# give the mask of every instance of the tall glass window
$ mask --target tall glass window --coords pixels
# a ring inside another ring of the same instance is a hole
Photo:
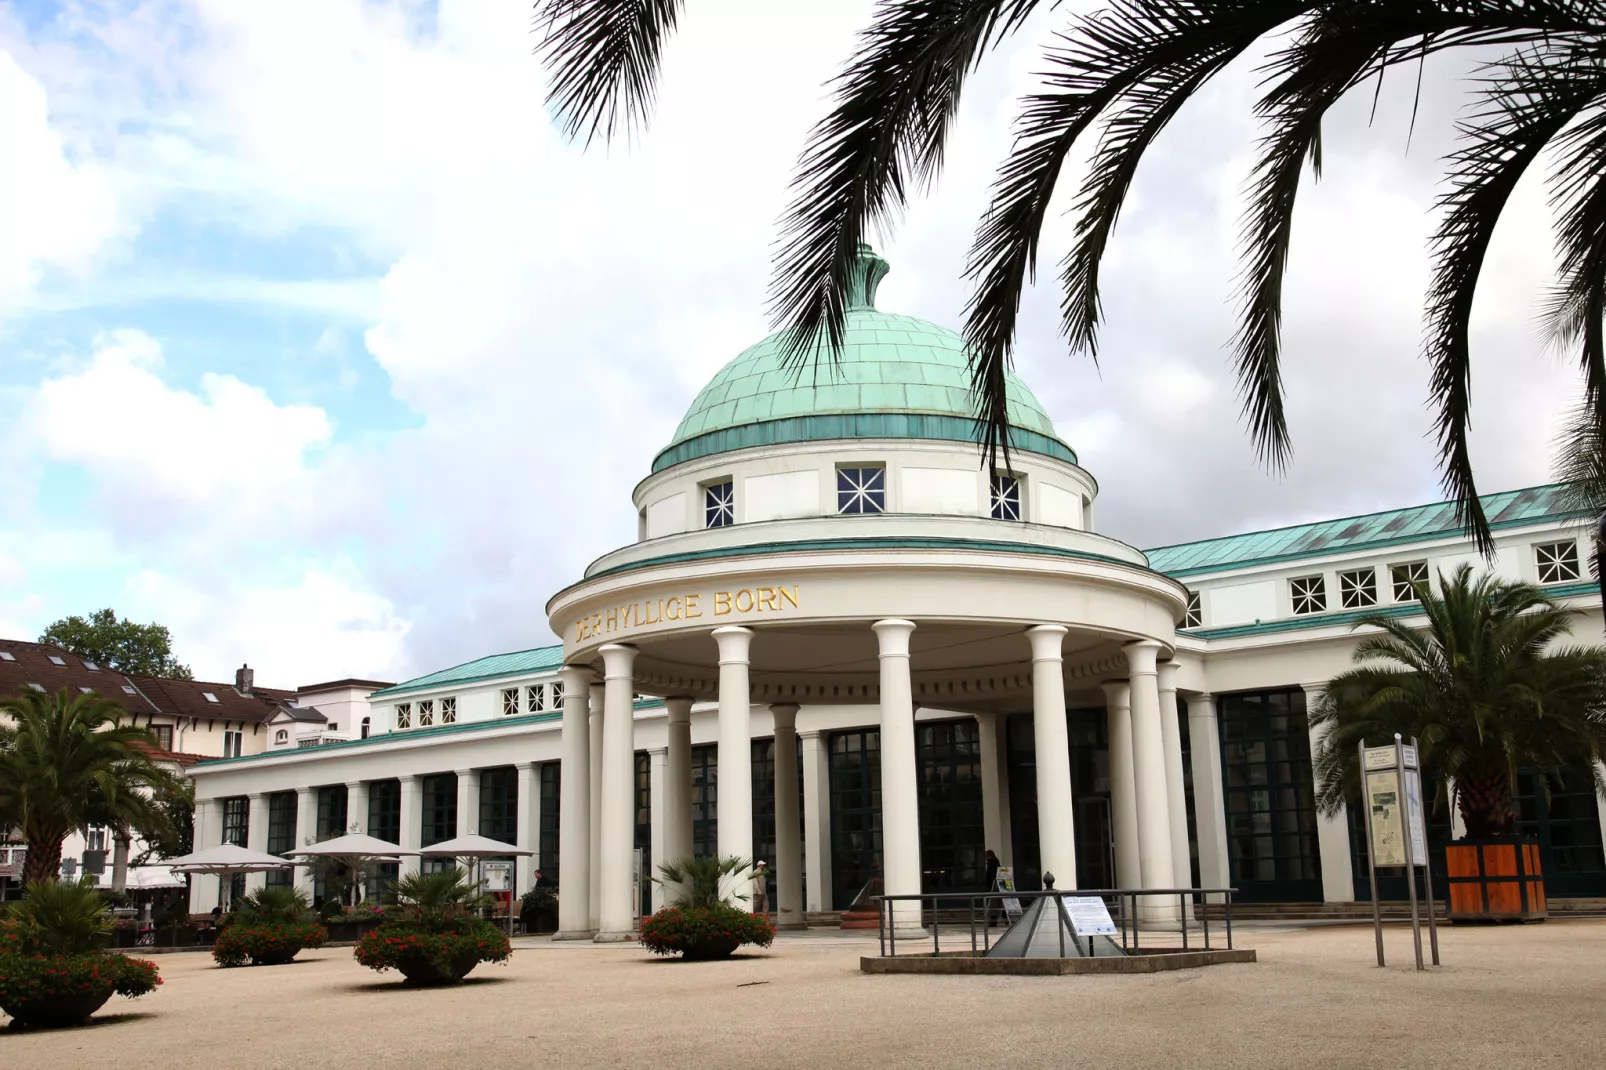
[[[347,817],[347,789],[343,784],[319,787],[317,797],[316,838],[320,841],[345,834],[348,830]]]
[[[979,729],[973,717],[961,720],[918,723],[915,730],[923,892],[981,889],[985,882],[984,844]]]
[[[693,854],[699,856],[718,855],[717,818],[717,745],[703,745],[691,748],[691,789]]]
[[[1547,894],[1559,897],[1599,897],[1606,894],[1606,857],[1603,852],[1599,811],[1590,768],[1582,766],[1550,770],[1543,780],[1536,769],[1520,770],[1514,800],[1517,811],[1516,833],[1539,840]]]
[[[401,814],[401,786],[398,778],[369,782],[367,827],[370,836],[392,843],[400,844]],[[382,901],[387,898],[390,885],[399,875],[399,863],[382,863],[369,867],[370,874],[364,896],[371,901]]]
[[[293,790],[271,794],[268,799],[268,824],[266,842],[267,853],[285,855],[296,849],[297,795]],[[291,886],[294,881],[290,870],[269,870],[266,875],[266,886]]]
[[[1232,882],[1246,901],[1321,901],[1321,871],[1304,690],[1293,690],[1225,695],[1219,701],[1225,805]]]
[[[559,858],[559,840],[561,821],[561,763],[557,761],[541,763],[540,774],[541,807],[540,814],[540,833],[538,866],[547,880],[557,887],[560,881]]]
[[[873,880],[883,875],[881,788],[878,729],[862,729],[831,734],[829,739],[832,850],[832,901],[835,909],[847,909]]]
[[[704,490],[705,526],[710,529],[734,524],[734,484],[730,480],[706,486]]]
[[[223,801],[223,843],[246,846],[248,836],[249,808],[248,797],[230,797]],[[237,874],[234,878],[231,887],[231,902],[237,902],[245,893],[244,874]]]
[[[638,908],[643,917],[652,913],[651,894],[654,862],[651,847],[652,814],[651,805],[651,757],[646,751],[639,751],[635,753],[634,836],[634,847],[640,851],[642,880],[639,888],[640,900]]]
[[[518,817],[517,769],[513,767],[499,767],[483,770],[480,775],[479,820],[479,834],[485,837],[507,843],[516,843],[518,834]]]
[[[422,813],[420,846],[425,847],[453,838],[456,834],[457,818],[457,787],[455,774],[449,773],[421,778],[421,799]],[[450,860],[445,860],[444,864],[431,865],[427,860],[424,869],[450,868]]]
[[[1021,484],[1017,476],[996,472],[991,479],[990,497],[991,515],[993,519],[1018,521],[1022,519]]]

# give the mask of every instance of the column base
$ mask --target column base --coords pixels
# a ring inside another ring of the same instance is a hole
[[[895,926],[891,934],[896,940],[923,940],[931,938],[931,932],[922,926]]]
[[[632,930],[624,931],[598,931],[593,939],[597,943],[617,943],[632,942],[638,940],[638,934]]]
[[[788,921],[775,924],[777,931],[803,931],[809,927],[805,921]]]
[[[593,940],[596,935],[595,930],[585,929],[577,930],[564,930],[554,933],[550,939],[556,941],[564,941]]]

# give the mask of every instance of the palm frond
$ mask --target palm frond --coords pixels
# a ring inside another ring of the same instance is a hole
[[[784,327],[785,362],[792,367],[836,353],[842,342],[850,274],[868,225],[890,221],[905,205],[912,188],[921,186],[940,169],[951,120],[957,111],[965,81],[983,53],[1014,30],[1043,0],[884,0],[844,72],[835,81],[835,107],[812,131],[793,183],[794,197],[785,213],[771,291],[771,316]]]
[[[566,136],[583,139],[588,144],[599,135],[609,141],[620,131],[645,125],[654,103],[664,44],[675,28],[686,0],[537,0],[534,26],[541,39],[536,51],[555,69],[546,97]]]

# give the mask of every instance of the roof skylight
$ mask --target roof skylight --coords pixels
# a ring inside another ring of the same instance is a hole
[[[136,690],[133,686],[125,684],[122,689],[126,693],[131,695],[136,693]]]
[[[219,703],[220,701],[214,692],[203,692],[202,695],[208,702],[215,703]]]
[[[66,664],[65,659],[57,655],[50,655],[49,659],[51,663],[60,666],[65,666]]]
[[[16,661],[15,655],[8,651],[0,651],[0,660],[12,662]]]

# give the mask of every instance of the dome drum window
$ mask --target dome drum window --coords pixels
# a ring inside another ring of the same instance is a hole
[[[398,703],[395,709],[396,715],[396,727],[399,729],[406,729],[411,727],[412,723],[412,710],[411,703]]]
[[[1182,625],[1185,628],[1194,628],[1202,626],[1202,609],[1201,596],[1198,591],[1187,591],[1187,602]]]
[[[562,681],[554,681],[547,686],[550,707],[554,710],[558,710],[562,707],[564,696],[564,691]],[[538,687],[541,685],[533,685]]]
[[[851,515],[884,513],[886,509],[886,474],[884,466],[868,467],[838,468],[837,473],[837,501],[839,514]]]
[[[454,724],[457,720],[457,700],[455,696],[442,697],[440,704],[441,724]]]
[[[1375,606],[1377,602],[1376,571],[1373,567],[1364,569],[1342,572],[1338,574],[1340,600],[1341,606],[1346,609],[1357,609]]]
[[[1306,615],[1324,612],[1327,608],[1324,575],[1295,578],[1290,581],[1290,590],[1294,615]]]
[[[1425,561],[1390,564],[1391,585],[1394,603],[1403,603],[1417,600],[1415,586],[1428,584],[1428,569]]]
[[[526,704],[528,712],[532,713],[541,712],[545,709],[545,698],[543,686],[539,684],[527,685],[526,692]]]
[[[1019,477],[1005,473],[994,473],[991,478],[990,495],[990,514],[992,519],[1018,521],[1023,519],[1021,481]]]
[[[502,707],[503,716],[515,716],[520,712],[519,695],[519,688],[506,688],[501,691]]]
[[[735,521],[734,483],[730,479],[717,483],[709,484],[704,487],[704,515],[706,528],[715,528],[733,525]]]
[[[1576,541],[1566,541],[1546,544],[1536,544],[1535,549],[1539,584],[1545,584],[1576,580],[1580,577],[1580,572]]]

